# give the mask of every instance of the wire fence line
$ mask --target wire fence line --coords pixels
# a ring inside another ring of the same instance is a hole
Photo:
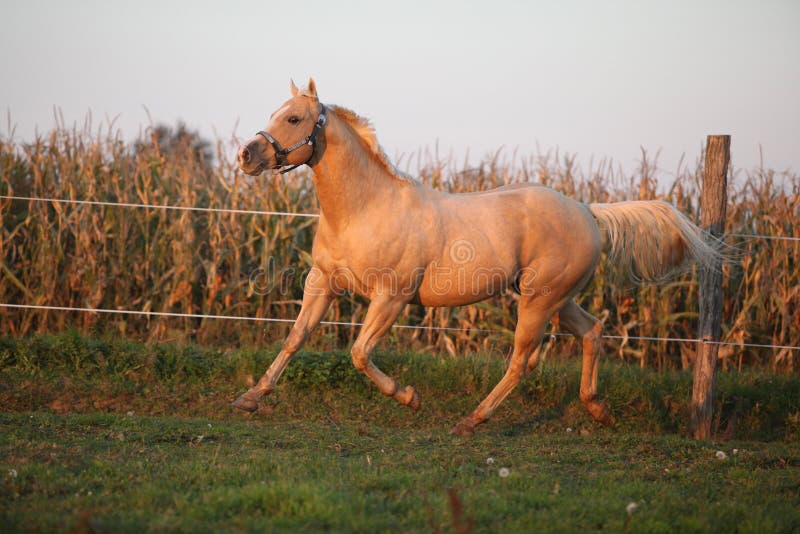
[[[0,199],[15,201],[27,201],[143,209],[153,209],[253,215],[319,218],[319,214],[309,213],[234,209],[118,202],[5,195],[0,195]],[[244,316],[235,316],[137,310],[127,310],[111,309],[0,303],[0,307],[16,309],[33,309],[55,311],[116,314],[224,320],[235,320],[277,323],[295,323],[293,319]],[[696,338],[678,338],[618,335],[603,335],[604,339],[696,343],[782,350],[800,350],[800,346],[776,345],[705,340]],[[496,329],[486,329],[408,325],[393,325],[393,328],[427,330],[496,333],[501,331]],[[732,237],[793,241],[800,241],[800,237],[732,233],[726,235]],[[319,324],[356,327],[364,324],[355,322],[323,321]],[[568,333],[549,333],[550,337],[563,336],[570,337]]]
[[[251,215],[284,216],[315,218],[319,218],[319,214],[307,213],[272,211],[246,210],[237,209],[184,206],[166,205],[158,205],[138,203],[128,203],[71,199],[65,199],[33,197],[0,195],[0,199],[14,200],[19,201],[36,201],[43,202],[115,207],[138,208],[184,211],[192,211],[210,213],[246,214]]]
[[[0,199],[16,201],[30,201],[98,206],[149,209],[156,209],[182,211],[191,211],[209,213],[219,213],[292,217],[319,218],[320,214],[312,213],[273,211],[247,210],[228,208],[217,208],[169,205],[156,205],[152,204],[86,200],[20,196],[0,195]],[[800,237],[788,236],[777,236],[756,234],[726,233],[725,237],[737,237],[749,239],[761,239],[799,242]]]
[[[171,312],[98,308],[90,308],[36,305],[0,303],[0,307],[20,309],[96,313],[121,314],[147,316],[157,316],[202,319],[229,320],[242,320],[258,322],[279,323],[295,323],[294,319],[286,319],[263,317],[198,314]],[[678,342],[754,348],[767,348],[785,350],[800,350],[800,346],[791,346],[718,341],[695,338],[676,338],[603,334],[603,339]],[[445,327],[414,325],[393,325],[392,328],[444,331],[498,333],[502,330],[455,327]],[[365,324],[360,322],[328,321],[322,321],[318,324],[357,327]],[[571,337],[571,334],[553,332],[545,335],[545,337]]]
[[[19,304],[0,303],[0,307],[75,312],[122,314],[149,316],[157,316],[202,319],[241,320],[260,322],[283,323],[295,323],[294,319],[271,318],[267,317],[238,316],[171,312],[164,312],[144,310],[133,310],[98,308],[90,308],[55,306]],[[433,330],[456,331],[497,332],[497,330],[462,328],[456,327],[419,326],[411,325],[393,325],[394,328]],[[318,324],[341,326],[363,326],[363,323],[335,321],[322,321]]]

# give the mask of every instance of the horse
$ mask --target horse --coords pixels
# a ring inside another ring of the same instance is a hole
[[[550,320],[558,313],[560,327],[581,340],[583,354],[579,398],[594,420],[613,425],[614,417],[597,393],[597,376],[602,334],[602,322],[579,306],[574,299],[592,277],[606,244],[611,257],[626,264],[634,277],[646,281],[660,281],[693,260],[706,267],[714,267],[719,252],[705,234],[674,207],[664,201],[634,201],[605,204],[583,204],[541,184],[515,183],[484,192],[453,194],[435,190],[396,170],[380,146],[370,122],[345,107],[321,104],[313,77],[302,91],[290,82],[291,97],[271,115],[265,128],[239,146],[237,163],[243,172],[254,177],[264,171],[283,172],[304,164],[310,166],[321,210],[311,254],[313,264],[305,280],[301,310],[278,355],[256,384],[232,403],[234,408],[255,412],[261,399],[272,391],[287,365],[325,315],[332,301],[344,291],[352,291],[370,300],[364,321],[351,350],[352,364],[372,380],[383,394],[412,409],[420,409],[420,395],[412,385],[403,386],[376,367],[370,355],[408,303],[451,307],[479,302],[510,288],[519,294],[513,351],[503,377],[473,412],[453,427],[451,434],[469,435],[492,415],[521,379],[538,364],[540,343]]]

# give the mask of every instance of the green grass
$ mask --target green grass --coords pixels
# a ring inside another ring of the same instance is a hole
[[[469,439],[450,436],[447,429],[470,411],[503,372],[503,361],[485,356],[457,359],[383,353],[376,360],[386,371],[419,388],[424,407],[416,414],[381,396],[351,365],[345,353],[302,353],[286,372],[278,390],[250,417],[231,412],[226,403],[243,391],[247,374],[260,374],[275,351],[218,351],[192,346],[148,345],[87,339],[73,334],[0,342],[0,531],[241,531],[466,532],[561,532],[565,531],[656,532],[790,532],[800,530],[800,447],[797,428],[800,411],[800,377],[762,373],[720,374],[718,390],[718,441],[695,441],[685,438],[685,406],[690,393],[690,375],[656,372],[606,362],[601,369],[601,386],[620,424],[606,429],[589,420],[577,401],[578,368],[575,362],[546,363],[507,399],[493,419]],[[638,506],[629,516],[625,507],[632,501]]]
[[[587,436],[553,427],[481,432],[469,440],[451,437],[440,429],[353,419],[295,421],[190,419],[99,414],[56,415],[38,412],[1,415],[2,511],[4,525],[18,531],[70,529],[83,522],[98,531],[175,530],[185,531],[250,530],[418,531],[447,530],[454,524],[447,490],[453,487],[464,509],[463,522],[471,521],[476,531],[536,531],[623,530],[628,502],[639,504],[631,519],[631,531],[685,531],[748,532],[789,531],[800,528],[800,459],[797,447],[782,443],[735,443],[722,446],[729,456],[724,462],[714,457],[719,445],[692,442],[678,436],[596,431]],[[507,479],[497,475],[501,466],[510,469]]]

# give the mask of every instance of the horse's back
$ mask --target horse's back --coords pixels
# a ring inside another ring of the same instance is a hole
[[[501,285],[496,280],[516,285],[521,272],[537,273],[538,282],[554,284],[557,279],[567,286],[579,283],[593,271],[599,257],[601,242],[597,226],[587,208],[582,204],[544,186],[523,184],[516,184],[484,192],[468,194],[435,194],[430,198],[439,213],[438,238],[428,263],[429,268],[420,291],[421,303],[429,305],[454,305],[482,299],[494,293]],[[453,295],[436,294],[433,286],[456,285],[466,280],[473,290],[471,299],[449,299]],[[436,271],[437,277],[430,277]]]
[[[548,187],[537,184],[512,184],[478,193],[443,195],[439,203],[443,218],[449,222],[449,231],[455,234],[483,235],[495,242],[513,240],[523,242],[523,249],[550,249],[554,247],[560,249],[570,245],[581,248],[599,249],[601,242],[596,222],[586,206]],[[520,261],[525,263],[525,258],[521,256]]]

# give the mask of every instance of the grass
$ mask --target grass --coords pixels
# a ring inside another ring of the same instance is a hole
[[[274,350],[218,350],[189,345],[143,345],[125,341],[89,339],[75,333],[0,341],[0,522],[7,531],[170,531],[527,532],[602,531],[621,532],[791,532],[800,529],[800,377],[760,372],[719,374],[717,440],[696,442],[684,437],[685,405],[690,395],[689,376],[605,362],[601,369],[601,386],[620,424],[606,429],[589,420],[577,401],[578,369],[575,361],[547,361],[510,396],[492,420],[469,439],[450,436],[446,430],[473,407],[501,375],[503,361],[483,354],[457,360],[382,351],[377,364],[423,392],[423,408],[416,414],[381,396],[341,352],[303,353],[289,367],[278,389],[252,417],[231,412],[226,403],[242,391],[249,374],[259,374],[275,354]],[[630,515],[625,509],[631,501],[637,505]]]
[[[790,444],[745,442],[724,444],[727,460],[716,459],[717,444],[692,442],[677,436],[597,430],[586,436],[551,425],[481,432],[469,440],[449,436],[441,429],[389,421],[349,419],[292,421],[192,419],[113,414],[54,415],[38,412],[1,415],[0,449],[3,455],[2,514],[6,526],[18,531],[66,530],[84,524],[96,531],[342,531],[365,532],[400,531],[454,531],[471,524],[475,531],[515,532],[622,531],[628,518],[626,507],[631,501],[639,505],[630,518],[630,531],[788,532],[800,528],[800,451]],[[459,516],[450,498],[447,490],[452,490],[464,512]],[[506,479],[497,474],[503,466],[510,472]]]

